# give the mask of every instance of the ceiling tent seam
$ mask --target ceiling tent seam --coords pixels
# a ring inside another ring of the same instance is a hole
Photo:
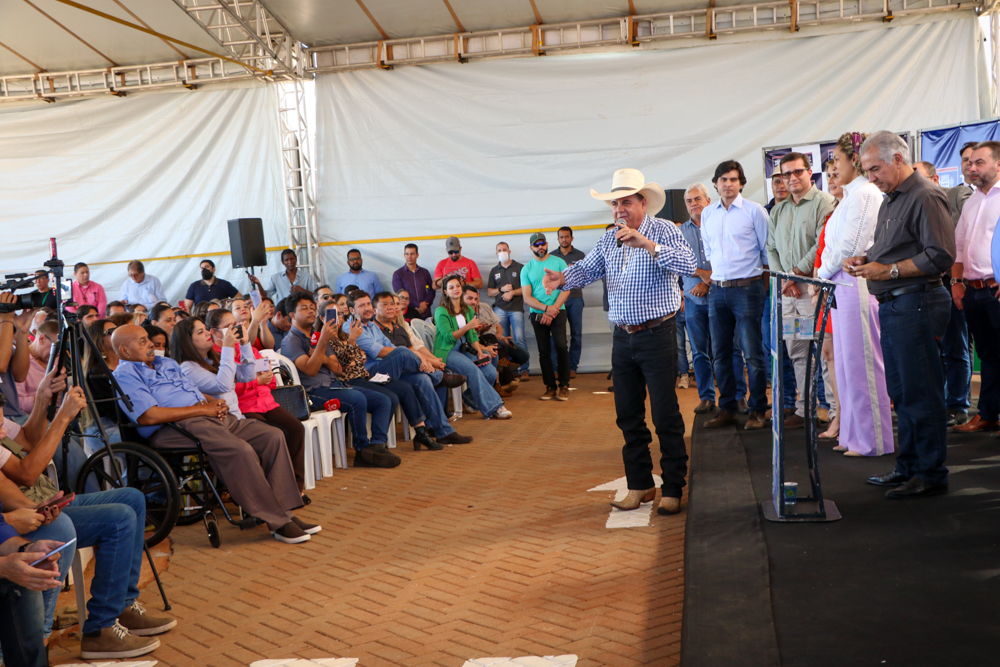
[[[356,2],[372,23],[381,35],[383,39],[387,40],[390,39],[388,35],[382,28],[368,9],[362,0],[356,0]]]
[[[144,21],[137,15],[126,7],[120,0],[113,0],[115,3],[142,25],[151,30],[152,30],[151,26]],[[184,59],[188,59],[190,57],[178,49],[168,40],[160,38],[164,43]]]
[[[104,54],[50,15],[29,0],[24,0],[27,4],[35,9],[44,16],[64,30],[107,61],[112,64],[112,66],[116,67],[119,65],[116,62]]]
[[[33,62],[21,54],[2,42],[0,42],[0,46],[9,51],[22,60],[26,62],[36,69],[38,73],[45,73],[46,70]]]

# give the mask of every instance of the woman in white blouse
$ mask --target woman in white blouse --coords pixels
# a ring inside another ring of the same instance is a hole
[[[882,193],[864,177],[860,164],[860,147],[867,135],[855,132],[842,135],[837,142],[833,155],[836,177],[843,190],[843,199],[834,211],[826,225],[826,246],[823,252],[819,276],[842,284],[835,289],[836,308],[832,317],[835,367],[838,384],[840,426],[838,451],[844,451],[846,456],[880,456],[894,451],[890,403],[887,395],[881,347],[877,300],[868,291],[866,280],[852,276],[842,270],[843,261],[849,257],[864,254],[872,244],[878,212],[883,198]]]

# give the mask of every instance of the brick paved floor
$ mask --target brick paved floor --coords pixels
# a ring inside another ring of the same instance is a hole
[[[684,515],[652,518],[651,527],[606,530],[611,494],[586,490],[622,476],[621,436],[614,424],[613,396],[592,394],[608,386],[603,375],[580,375],[568,403],[537,401],[543,387],[536,376],[506,401],[515,416],[510,422],[486,421],[468,414],[455,424],[461,433],[476,436],[474,444],[418,453],[400,439],[401,467],[392,470],[340,469],[310,492],[314,503],[299,513],[304,519],[321,523],[324,530],[303,546],[282,545],[261,529],[244,532],[222,524],[222,549],[211,549],[201,524],[173,530],[174,553],[163,579],[180,626],[160,638],[163,646],[150,656],[169,666],[236,666],[267,658],[355,657],[360,667],[387,665],[460,667],[466,660],[480,657],[578,654],[580,667],[678,664],[683,596]],[[65,640],[53,653],[54,663],[75,662],[79,644]],[[697,391],[677,390],[689,428]],[[142,593],[148,607],[160,609],[154,586]]]

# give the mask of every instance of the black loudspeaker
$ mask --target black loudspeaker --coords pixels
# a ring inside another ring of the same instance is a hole
[[[264,267],[267,263],[262,223],[260,218],[242,218],[229,220],[228,225],[231,250],[232,268]]]
[[[678,223],[686,221],[689,218],[684,200],[685,190],[671,189],[673,190],[665,190],[666,200],[664,207],[654,217]]]

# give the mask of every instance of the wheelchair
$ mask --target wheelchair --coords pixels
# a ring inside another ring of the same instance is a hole
[[[263,524],[262,520],[239,513],[238,519],[230,513],[222,498],[224,487],[214,472],[198,438],[176,423],[166,423],[161,428],[172,428],[190,440],[190,447],[155,450],[118,409],[118,425],[122,435],[122,442],[111,445],[113,458],[105,446],[94,453],[84,464],[77,479],[77,493],[84,493],[89,479],[94,478],[102,490],[119,487],[114,465],[127,486],[139,489],[146,496],[147,520],[155,528],[145,542],[149,548],[162,541],[176,525],[191,525],[200,521],[204,523],[211,546],[220,548],[221,538],[215,509],[220,509],[227,521],[244,531]]]

